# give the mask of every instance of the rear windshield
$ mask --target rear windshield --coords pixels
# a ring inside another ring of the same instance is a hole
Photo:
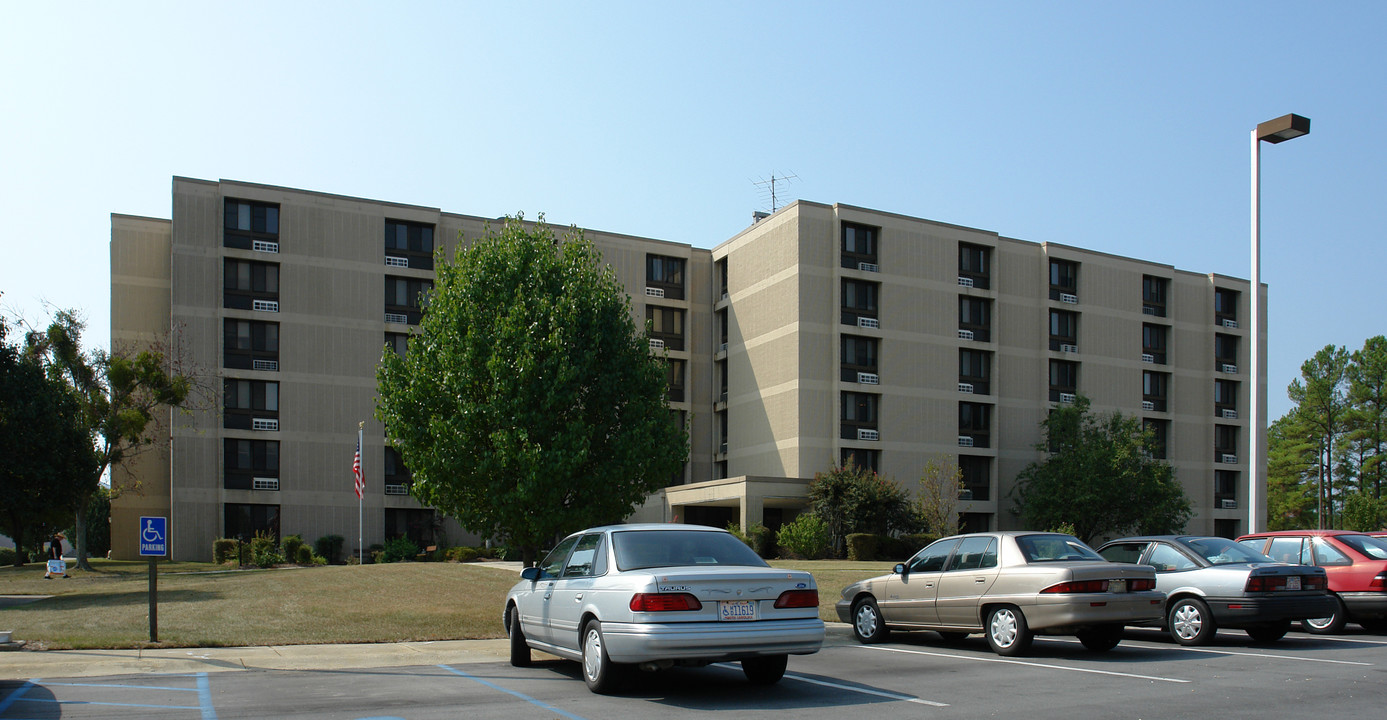
[[[1246,546],[1224,538],[1209,537],[1188,539],[1183,543],[1190,549],[1213,565],[1219,565],[1243,563],[1259,563],[1274,562],[1271,558]]]
[[[770,567],[744,543],[729,533],[685,530],[636,530],[614,532],[612,536],[618,568],[622,570],[676,566],[717,565]]]
[[[1027,562],[1045,562],[1079,560],[1090,560],[1105,561],[1104,558],[1073,536],[1058,534],[1047,534],[1043,535],[1025,535],[1016,537],[1016,542]]]
[[[1380,538],[1364,535],[1339,535],[1334,538],[1357,551],[1367,557],[1373,559],[1387,559],[1387,540]]]

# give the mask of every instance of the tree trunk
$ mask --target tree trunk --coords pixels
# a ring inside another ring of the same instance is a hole
[[[536,549],[531,545],[524,545],[521,549],[521,554],[522,566],[526,568],[531,567],[535,565]]]
[[[15,546],[15,551],[13,567],[21,567],[25,564],[24,537],[24,528],[18,517],[18,513],[10,512],[10,528],[14,534],[11,538]]]
[[[79,505],[76,515],[74,529],[75,527],[73,542],[76,555],[76,566],[85,571],[95,571],[88,562],[87,551],[87,511],[89,507],[91,496],[87,494]]]

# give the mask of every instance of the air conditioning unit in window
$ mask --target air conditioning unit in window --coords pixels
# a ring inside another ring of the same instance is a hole
[[[1227,510],[1236,510],[1238,506],[1236,499],[1224,499],[1220,501],[1220,508]]]
[[[958,335],[959,339],[968,340],[974,340],[974,332],[970,330],[962,329],[958,329]]]
[[[252,250],[258,252],[275,253],[279,253],[279,244],[275,242],[256,240],[252,242]]]
[[[858,262],[858,268],[860,271],[871,272],[879,272],[879,266],[874,263]]]
[[[974,447],[974,438],[970,436],[962,435],[958,435],[958,445],[961,447]]]
[[[722,342],[719,346],[719,352],[727,352],[728,346],[728,342]]]
[[[879,441],[879,431],[874,429],[862,428],[857,428],[857,439],[860,441]]]
[[[278,364],[277,360],[273,360],[253,359],[253,370],[262,371],[278,371]]]
[[[1076,294],[1066,293],[1060,293],[1060,301],[1069,304],[1077,304],[1078,300]]]
[[[961,501],[969,501],[973,499],[973,493],[971,489],[967,488],[961,488],[958,492],[957,499]]]
[[[1237,464],[1238,460],[1237,456],[1232,454],[1222,454],[1220,459],[1222,463],[1227,464]]]
[[[403,496],[408,495],[408,487],[403,484],[386,484],[384,487],[384,495],[396,495]]]
[[[1154,306],[1144,305],[1142,311],[1143,309],[1143,314],[1156,316],[1158,315],[1157,310]]]
[[[728,443],[724,441],[720,443],[718,453],[724,455],[728,452]]]
[[[252,430],[259,431],[278,431],[279,428],[278,419],[252,418]]]
[[[1149,353],[1143,353],[1141,356],[1141,361],[1145,363],[1154,363],[1155,359],[1154,355]]]
[[[1234,374],[1238,374],[1238,366],[1231,364],[1222,364],[1221,369],[1222,373]]]
[[[974,280],[972,278],[963,276],[958,276],[958,285],[964,287],[971,288],[975,286]]]
[[[278,312],[279,306],[278,301],[258,300],[253,300],[252,307],[253,311]]]
[[[1152,401],[1142,401],[1141,407],[1143,411],[1155,411],[1155,403]]]
[[[404,314],[387,312],[384,316],[386,323],[403,324],[408,324],[408,316]]]
[[[880,327],[878,319],[866,317],[857,317],[857,326],[861,328],[871,328],[875,329]]]
[[[1221,412],[1221,418],[1226,419],[1234,420],[1238,419],[1238,414],[1236,410],[1230,409],[1223,409]]]
[[[666,349],[666,344],[663,339],[655,338],[651,338],[649,341],[649,346],[651,350],[657,350],[661,351]]]
[[[1060,348],[1061,352],[1068,353],[1077,353],[1078,349],[1077,345],[1073,344],[1061,344]]]
[[[646,286],[645,291],[646,295],[652,297],[661,298],[665,298],[665,291],[663,288]]]
[[[958,391],[961,393],[971,394],[974,393],[974,385],[970,383],[958,382]]]
[[[1231,329],[1237,329],[1239,326],[1237,321],[1232,319],[1223,319],[1221,323],[1223,327]]]
[[[279,478],[258,478],[253,478],[252,489],[259,491],[279,491]]]
[[[857,375],[857,382],[860,384],[868,384],[875,385],[879,384],[879,375],[874,373],[858,372]]]
[[[1074,403],[1076,400],[1076,395],[1073,393],[1065,393],[1061,392],[1063,393],[1059,393],[1059,402],[1064,403]]]
[[[391,267],[409,268],[409,260],[405,257],[391,256],[386,255],[384,259],[385,265]]]

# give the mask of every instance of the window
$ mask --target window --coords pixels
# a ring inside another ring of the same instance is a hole
[[[879,230],[878,228],[844,222],[842,226],[842,268],[859,269],[861,262],[873,265],[878,264],[878,254],[877,241]]]
[[[258,249],[278,252],[279,228],[279,205],[238,200],[227,198],[224,202],[224,247],[248,250]]]
[[[259,262],[224,259],[224,307],[233,309],[278,311],[279,269],[278,264]]]
[[[666,359],[667,398],[669,402],[683,402],[685,398],[685,361],[677,359]]]
[[[961,476],[960,500],[986,501],[990,499],[990,473],[991,459],[987,457],[960,455],[957,460]]]
[[[1311,555],[1309,547],[1304,538],[1294,537],[1278,537],[1272,539],[1269,549],[1264,552],[1275,561],[1288,563],[1314,565],[1314,560]],[[1256,543],[1261,543],[1264,539],[1256,539]]]
[[[1109,562],[1134,564],[1138,563],[1148,544],[1144,542],[1124,542],[1106,546],[1098,552]]]
[[[386,349],[393,352],[397,355],[402,358],[406,357],[407,351],[409,334],[401,333],[386,332],[384,335],[384,342]]]
[[[224,489],[255,490],[254,478],[279,478],[279,441],[236,439],[227,438],[224,442]]]
[[[1051,259],[1049,263],[1049,280],[1050,290],[1049,295],[1051,300],[1065,300],[1067,295],[1076,300],[1077,292],[1077,276],[1078,264],[1071,261]]]
[[[729,332],[729,311],[725,308],[717,312],[720,335],[718,352],[726,351],[728,342]]]
[[[960,336],[969,339],[965,333],[970,333],[972,340],[983,342],[990,342],[990,316],[991,300],[960,296],[959,301],[959,322]]]
[[[1214,383],[1214,398],[1215,404],[1214,413],[1215,417],[1223,417],[1236,418],[1237,389],[1239,384],[1235,381],[1216,379]]]
[[[433,286],[432,281],[390,276],[385,277],[385,307],[386,321],[404,324],[418,324],[428,304],[428,295]]]
[[[1239,476],[1238,472],[1226,470],[1215,470],[1214,497],[1216,508],[1220,506],[1224,500],[1231,500],[1236,501]]]
[[[973,448],[990,448],[990,417],[991,405],[961,401],[958,405],[959,424],[958,433],[960,437],[971,437]]]
[[[1073,395],[1077,393],[1077,379],[1079,367],[1078,363],[1069,361],[1049,360],[1049,398],[1051,402],[1072,401]]]
[[[970,282],[972,287],[982,289],[990,289],[990,248],[983,246],[964,243],[959,243],[959,268],[958,273],[963,285],[963,278]]]
[[[606,571],[606,556],[602,533],[591,533],[582,536],[574,548],[563,570],[563,577],[588,577],[604,575]]]
[[[224,379],[224,427],[230,429],[278,429],[278,383],[254,380],[232,379]],[[274,420],[274,428],[256,424],[254,420]]]
[[[403,261],[405,267],[429,270],[433,270],[434,234],[434,225],[386,219],[384,229],[384,246],[387,266],[401,266],[398,262]]]
[[[728,295],[728,260],[724,257],[723,259],[716,261],[715,265],[717,274],[719,279],[720,291],[719,298],[726,298]]]
[[[550,552],[540,564],[541,577],[558,577],[562,575],[562,570],[566,563],[567,557],[579,538],[575,536],[564,540]]]
[[[651,326],[649,338],[663,341],[668,350],[683,350],[685,346],[684,335],[684,310],[651,305],[646,305],[646,314]]]
[[[413,509],[385,508],[384,538],[387,540],[403,537],[409,539],[421,551],[434,544],[435,511],[427,509]]]
[[[404,486],[407,490],[412,484],[412,475],[406,466],[400,453],[393,447],[385,446],[383,455],[384,479],[383,486]]]
[[[840,467],[846,467],[850,464],[856,468],[869,470],[873,472],[880,472],[880,451],[856,448],[845,448],[840,449]]]
[[[996,539],[990,536],[964,537],[959,543],[957,549],[947,567],[947,571],[963,571],[996,568],[998,557]]]
[[[279,323],[243,320],[224,319],[224,367],[232,369],[261,370],[275,371],[279,369],[278,358]]]
[[[719,445],[718,454],[727,454],[729,431],[729,420],[727,410],[722,410],[715,413],[717,421],[717,428],[719,435]]]
[[[1222,462],[1230,458],[1236,458],[1238,451],[1238,427],[1220,424],[1215,426],[1214,448],[1215,462]]]
[[[650,288],[659,288],[666,299],[685,299],[685,259],[658,255],[647,254],[647,271],[646,286]]]
[[[991,527],[992,514],[987,513],[967,512],[959,514],[959,533],[987,532]]]
[[[1222,325],[1226,327],[1236,328],[1238,315],[1237,310],[1239,292],[1216,287],[1214,296],[1215,306],[1215,324]]]
[[[719,395],[716,402],[726,402],[728,397],[728,362],[724,359],[716,362],[716,369],[719,382]]]
[[[841,439],[852,440],[863,439],[859,431],[864,430],[875,431],[877,427],[879,395],[859,392],[842,392],[841,397],[842,404],[841,413],[842,424],[841,431]]]
[[[1198,569],[1197,563],[1170,545],[1163,543],[1157,543],[1153,549],[1147,564],[1152,565],[1159,572],[1180,572]]]
[[[1352,561],[1349,556],[1337,548],[1327,539],[1323,537],[1315,537],[1310,539],[1313,547],[1315,561],[1314,564],[1322,566],[1331,566],[1352,565]]]
[[[226,503],[224,507],[224,537],[235,538],[248,542],[260,533],[267,533],[278,542],[280,529],[280,505]]]
[[[1143,397],[1144,409],[1161,412],[1167,411],[1168,388],[1170,375],[1166,373],[1149,371],[1143,371]]]
[[[1167,295],[1169,283],[1168,279],[1147,275],[1143,275],[1143,314],[1159,317],[1167,317]]]
[[[1142,352],[1144,361],[1149,359],[1153,363],[1162,365],[1167,364],[1167,326],[1145,323],[1142,327]]]
[[[876,319],[878,315],[878,284],[870,282],[844,279],[841,284],[842,294],[842,323],[848,325],[858,325],[858,318],[867,318]]]
[[[946,561],[958,543],[958,539],[944,539],[929,545],[909,561],[909,569],[911,573],[926,572],[938,572],[942,570]]]
[[[1214,343],[1214,366],[1217,371],[1236,370],[1237,364],[1238,337],[1222,333],[1216,333]]]
[[[1072,348],[1077,348],[1077,326],[1079,314],[1071,311],[1057,310],[1049,310],[1049,346],[1052,351],[1059,351],[1068,346]]]
[[[1151,433],[1147,449],[1150,456],[1155,459],[1168,459],[1168,439],[1170,420],[1143,418],[1143,428]]]
[[[841,335],[841,381],[846,382],[859,382],[858,373],[867,373],[876,374],[878,370],[878,362],[877,357],[878,339],[849,335]]]
[[[970,385],[972,394],[985,395],[990,394],[990,363],[991,353],[982,351],[967,349],[959,349],[959,378],[958,382],[962,385]]]

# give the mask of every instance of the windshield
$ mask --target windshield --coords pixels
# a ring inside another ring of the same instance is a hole
[[[1367,557],[1373,559],[1387,559],[1387,540],[1380,538],[1364,535],[1337,535],[1336,539]]]
[[[618,569],[624,570],[676,566],[717,565],[770,567],[744,543],[729,533],[689,530],[638,530],[612,532]]]
[[[1222,565],[1242,563],[1259,563],[1274,562],[1270,557],[1255,551],[1243,545],[1224,538],[1208,537],[1185,539],[1182,544],[1213,565]]]
[[[1073,536],[1058,534],[1042,534],[1038,535],[1025,535],[1016,537],[1016,542],[1027,562],[1045,562],[1079,560],[1090,560],[1105,561],[1104,558]]]

